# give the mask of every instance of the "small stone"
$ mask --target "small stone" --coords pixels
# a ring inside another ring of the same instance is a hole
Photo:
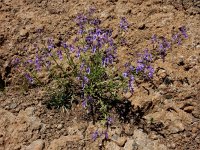
[[[133,135],[134,131],[131,127],[131,126],[132,125],[128,124],[124,126],[124,131],[126,135],[131,136]]]
[[[21,150],[21,145],[16,145],[14,148],[14,150]]]
[[[44,141],[40,139],[37,140],[33,142],[28,146],[27,146],[25,150],[43,150],[44,146]]]
[[[124,94],[124,97],[128,99],[129,98],[132,96],[131,92],[128,92]]]
[[[4,141],[3,137],[1,137],[0,140],[0,145],[3,145]]]
[[[192,66],[196,65],[198,62],[198,57],[196,56],[190,56],[188,59],[189,65]]]
[[[198,129],[200,129],[200,122],[198,125]]]
[[[142,23],[143,24],[139,24],[138,29],[143,30],[146,28],[146,25]]]
[[[195,110],[193,111],[192,112],[192,113],[195,118],[199,118],[200,116],[199,110]]]
[[[23,37],[28,37],[28,31],[26,29],[22,29],[20,32],[20,36]]]
[[[110,149],[116,150],[120,150],[120,148],[116,143],[110,142],[108,143],[107,144],[105,148],[106,149],[110,150],[108,149],[112,150]]]
[[[195,140],[199,145],[200,143],[200,137],[198,135],[195,139]]]
[[[63,128],[63,124],[58,124],[57,129],[59,129],[59,130]]]
[[[166,77],[167,75],[166,70],[159,70],[157,73],[157,76],[158,74],[159,78],[163,78],[162,79]]]
[[[150,134],[149,138],[154,140],[158,140],[158,136],[154,133],[153,133],[151,134]]]
[[[172,142],[172,143],[167,144],[167,147],[171,149],[172,149],[176,148],[176,144]]]
[[[55,138],[52,142],[51,140],[49,147],[48,146],[47,150],[54,150],[62,148],[60,147],[65,147],[67,142],[78,142],[83,139],[83,135],[71,135],[67,136],[61,136],[60,138],[56,139]]]
[[[170,131],[173,133],[177,133],[185,130],[184,125],[179,121],[174,121],[170,127]]]
[[[187,106],[189,107],[185,107],[184,110],[185,111],[188,113],[191,113],[194,109],[194,107],[192,106]]]
[[[137,150],[138,149],[138,145],[133,139],[129,139],[129,141],[128,139],[124,147],[125,150]]]
[[[46,129],[50,129],[52,127],[48,124],[45,125]]]
[[[192,129],[192,133],[196,133],[198,130],[198,128],[194,127]]]
[[[12,103],[10,106],[10,109],[14,109],[18,106],[17,105],[16,103]]]
[[[172,99],[174,97],[170,94],[168,94],[164,96],[166,97],[164,98],[168,99]]]
[[[113,135],[112,137],[112,141],[114,141],[118,146],[123,147],[125,144],[127,140],[125,137],[118,137],[117,135]]]
[[[184,66],[185,65],[184,58],[182,55],[179,59],[178,64],[178,66]]]

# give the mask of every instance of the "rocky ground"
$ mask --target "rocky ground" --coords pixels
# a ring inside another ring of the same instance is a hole
[[[51,150],[80,149],[93,150],[97,149],[120,150],[166,150],[170,149],[183,150],[196,150],[200,149],[200,48],[200,2],[196,0],[103,0],[17,0],[0,0],[0,88],[5,88],[4,92],[0,92],[0,150]],[[65,34],[69,30],[74,30],[73,26],[70,22],[72,18],[82,11],[88,10],[92,6],[97,8],[97,14],[104,22],[105,27],[115,28],[119,22],[119,18],[123,16],[131,23],[128,36],[129,47],[120,50],[123,59],[130,55],[134,55],[149,45],[149,40],[153,34],[170,37],[173,30],[185,25],[188,31],[189,38],[183,41],[182,45],[173,48],[168,54],[165,62],[158,60],[153,64],[156,69],[154,80],[155,88],[152,84],[140,83],[135,89],[135,94],[129,99],[135,112],[134,116],[128,123],[124,123],[115,118],[113,124],[109,130],[109,141],[104,141],[97,139],[94,143],[91,139],[91,134],[98,128],[99,124],[93,125],[91,121],[85,119],[83,111],[80,105],[73,106],[72,110],[48,110],[44,104],[45,99],[44,95],[45,91],[44,87],[37,87],[27,90],[14,86],[19,82],[10,62],[23,50],[28,46],[39,40],[37,30],[43,29],[42,38]],[[134,118],[139,118],[137,123]]]

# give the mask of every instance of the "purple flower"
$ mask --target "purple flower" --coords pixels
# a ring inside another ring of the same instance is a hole
[[[79,41],[79,38],[78,37],[74,37],[76,38],[72,41],[75,43]]]
[[[152,43],[156,43],[157,41],[157,36],[154,34],[152,37]]]
[[[86,97],[88,98],[88,102],[92,103],[94,100],[91,96]]]
[[[107,56],[105,59],[105,63],[108,64],[109,62],[109,58]]]
[[[85,31],[84,27],[81,26],[79,30],[78,29],[78,34],[81,34],[82,35]]]
[[[92,52],[95,53],[97,48],[95,45],[92,47]]]
[[[78,24],[76,25],[82,26],[87,23],[88,20],[87,17],[81,14],[77,16],[75,20],[75,22]]]
[[[82,71],[84,67],[85,63],[83,62],[80,66],[80,70]]]
[[[148,76],[149,78],[153,78],[154,71],[153,67],[149,66],[147,68],[148,72]]]
[[[85,100],[83,100],[82,105],[85,109],[87,105],[87,101]]]
[[[102,64],[104,67],[109,64],[109,58],[107,57],[102,59]]]
[[[12,62],[13,65],[14,63],[14,65],[19,63],[20,61],[20,59],[19,58],[15,58]]]
[[[87,83],[89,82],[89,80],[85,75],[84,77],[84,82]]]
[[[47,42],[48,44],[48,49],[49,51],[54,48],[53,39],[51,38],[49,38]]]
[[[124,66],[127,67],[129,66],[129,63],[125,63]]]
[[[70,44],[69,47],[70,52],[74,52],[75,49],[73,45]]]
[[[101,20],[99,19],[93,19],[95,20],[91,20],[90,23],[90,24],[94,24],[92,25],[97,26],[101,24]]]
[[[35,61],[36,70],[39,71],[41,68],[39,60],[39,57],[37,55]]]
[[[164,59],[166,55],[166,50],[170,48],[170,43],[168,42],[167,41],[164,37],[161,43],[160,41],[159,48],[159,50],[158,50],[164,62]]]
[[[129,86],[129,89],[132,94],[134,93],[134,89],[133,86]]]
[[[102,30],[98,28],[97,30],[96,28],[96,34],[98,37],[102,35],[103,31]]]
[[[111,125],[113,121],[111,117],[107,117],[107,119],[106,123],[109,125]]]
[[[89,74],[90,74],[90,67],[87,67],[86,69],[86,73]]]
[[[62,45],[64,49],[65,47],[65,49],[69,47],[68,46],[66,42],[65,44],[63,41]]]
[[[80,56],[80,50],[79,48],[76,54],[76,57],[79,58]]]
[[[84,89],[86,84],[90,81],[89,80],[86,76],[83,77],[82,88]]]
[[[175,41],[178,39],[178,35],[177,34],[173,34],[175,35],[172,35],[172,40]]]
[[[88,12],[89,15],[91,15],[97,10],[93,7],[91,7]]]
[[[186,27],[184,26],[180,27],[179,29],[184,37],[187,38],[188,38],[188,36],[186,32]]]
[[[15,58],[11,63],[15,66],[13,67],[17,67],[19,65],[20,61],[20,59],[19,58]]]
[[[95,141],[99,135],[98,131],[96,130],[92,135],[92,139]]]
[[[148,50],[147,48],[144,52],[143,59],[144,60],[148,62],[151,62],[152,60],[152,56],[149,52],[148,54]]]
[[[167,41],[166,38],[163,38],[162,42],[163,46],[165,49],[169,49],[170,47],[170,42]]]
[[[34,83],[33,78],[29,75],[31,74],[25,73],[25,77],[31,85],[32,84]]]
[[[47,69],[49,69],[51,65],[51,62],[50,61],[46,61],[46,65]]]
[[[60,60],[62,60],[63,59],[62,52],[63,51],[59,50],[58,49],[57,54]]]
[[[92,45],[93,43],[93,37],[89,35],[89,36],[86,37],[85,40],[87,44],[88,45]]]
[[[125,78],[128,77],[128,76],[127,72],[125,72],[121,75]]]
[[[109,42],[109,44],[111,47],[114,46],[114,42],[113,39],[111,39],[107,42]]]
[[[29,59],[26,61],[30,64],[32,64],[34,62],[30,59]]]
[[[132,66],[130,66],[129,69],[130,71],[134,71],[135,68]]]
[[[134,91],[133,83],[134,81],[134,76],[132,74],[129,81],[129,89],[132,94]]]
[[[137,67],[136,68],[136,73],[138,73],[144,70],[145,67],[143,63],[138,63]]]
[[[107,130],[104,132],[105,136],[106,141],[109,137],[108,138],[108,134]]]
[[[181,39],[179,37],[177,44],[180,45],[181,45]]]
[[[89,48],[88,44],[87,46],[86,44],[83,48],[83,52],[85,53]]]
[[[130,81],[133,82],[134,80],[134,76],[132,74],[130,77]]]
[[[120,28],[125,31],[128,29],[129,25],[125,17],[122,17],[120,23]]]

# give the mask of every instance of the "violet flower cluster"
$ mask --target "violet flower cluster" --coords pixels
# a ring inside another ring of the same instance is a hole
[[[53,38],[49,38],[44,48],[40,48],[34,43],[34,56],[28,55],[26,60],[20,59],[18,58],[13,61],[16,65],[22,63],[21,67],[25,68],[23,73],[25,77],[30,84],[34,84],[36,78],[35,74],[45,71],[49,72],[53,77],[60,80],[59,85],[70,91],[71,97],[78,99],[82,104],[83,108],[87,109],[88,115],[92,115],[93,123],[95,118],[100,118],[105,121],[106,130],[100,134],[97,130],[93,133],[92,138],[94,140],[104,134],[106,140],[108,137],[107,128],[114,122],[110,116],[110,112],[113,107],[112,105],[117,98],[122,96],[124,92],[120,93],[119,91],[122,91],[134,93],[134,83],[138,77],[143,79],[146,81],[153,79],[154,71],[153,65],[154,57],[149,49],[145,49],[143,53],[139,54],[136,65],[132,66],[132,62],[128,62],[124,65],[123,72],[117,72],[117,74],[113,74],[112,70],[116,69],[118,44],[117,40],[112,37],[113,31],[114,30],[101,27],[101,20],[92,16],[95,10],[91,9],[89,14],[80,14],[76,17],[75,22],[77,26],[77,32],[76,36],[73,40],[73,42],[65,41],[61,37],[57,43]],[[157,37],[157,35],[153,35],[151,40],[156,49],[156,55],[160,56],[164,61],[168,51],[172,46],[172,42],[181,44],[181,36],[188,39],[185,26],[179,28],[180,32],[172,36],[172,41],[167,40],[165,37]],[[122,17],[119,24],[119,35],[125,34],[129,27],[129,24],[125,17]],[[68,67],[63,66],[66,62]],[[61,75],[56,73],[62,71]]]
[[[176,33],[172,35],[171,39],[168,39],[162,36],[163,37],[158,37],[158,36],[154,34],[152,37],[152,43],[155,45],[157,53],[163,60],[164,63],[165,59],[165,58],[169,49],[171,49],[174,44],[182,45],[181,44],[181,43],[184,37],[186,40],[188,37],[187,30],[186,32],[186,28],[187,27],[183,26],[179,28],[179,32]]]

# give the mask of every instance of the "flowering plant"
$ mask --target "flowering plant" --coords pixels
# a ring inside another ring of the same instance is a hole
[[[126,41],[124,37],[129,28],[129,24],[126,18],[122,17],[119,26],[119,36],[115,40],[112,35],[113,29],[102,28],[100,19],[93,17],[94,10],[90,10],[89,13],[84,14],[80,14],[74,19],[77,26],[77,33],[75,38],[66,42],[61,36],[58,41],[56,41],[50,37],[47,42],[41,47],[36,44],[34,46],[34,51],[28,52],[27,57],[19,57],[14,60],[13,63],[24,76],[30,85],[50,85],[48,90],[50,99],[48,103],[48,107],[55,107],[59,108],[61,107],[70,108],[73,101],[76,101],[86,109],[88,115],[92,116],[93,123],[98,120],[102,120],[107,129],[112,124],[110,112],[122,98],[124,93],[129,92],[132,94],[134,93],[134,86],[135,78],[141,78],[145,81],[153,80],[154,69],[152,65],[155,59],[160,58],[164,59],[172,43],[176,43],[180,44],[180,38],[182,34],[186,39],[188,36],[185,27],[180,27],[180,33],[173,35],[171,43],[165,38],[158,39],[157,35],[153,35],[152,40],[154,46],[153,50],[157,50],[151,53],[151,50],[145,49],[143,53],[139,54],[136,66],[132,66],[132,62],[128,62],[123,66],[124,68],[119,67],[118,54],[118,46]],[[48,82],[42,80],[42,72],[46,73],[48,78]],[[96,130],[93,136],[95,140],[98,136],[98,133]],[[108,138],[108,137],[106,128],[105,137]]]

